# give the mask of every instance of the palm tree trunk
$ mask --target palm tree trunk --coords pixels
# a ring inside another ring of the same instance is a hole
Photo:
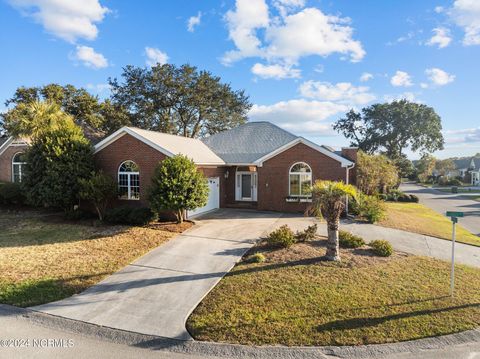
[[[340,261],[339,242],[338,231],[339,225],[339,221],[336,221],[332,223],[327,223],[327,227],[328,237],[327,244],[326,259],[332,261]]]

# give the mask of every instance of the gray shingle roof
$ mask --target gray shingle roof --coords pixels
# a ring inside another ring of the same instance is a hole
[[[227,163],[232,164],[249,164],[298,138],[298,137],[269,122],[250,122],[238,127],[208,137],[202,140],[207,146]]]
[[[0,147],[7,141],[9,137],[5,136],[0,136]]]
[[[457,169],[468,169],[471,163],[472,157],[467,157],[469,158],[463,158],[454,160],[454,162],[456,166]],[[474,156],[475,166],[477,170],[480,169],[480,158],[475,158]]]

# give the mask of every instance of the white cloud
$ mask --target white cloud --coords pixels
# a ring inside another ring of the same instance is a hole
[[[454,81],[455,80],[455,76],[448,73],[438,68],[430,68],[425,71],[426,74],[433,85],[439,86],[443,86],[448,84]]]
[[[111,90],[111,86],[107,83],[102,83],[96,84],[88,83],[86,86],[87,89],[95,93],[99,94],[108,92]]]
[[[370,73],[366,72],[364,72],[360,77],[360,81],[362,82],[366,82],[374,78],[374,75]]]
[[[369,88],[365,86],[354,87],[351,83],[345,82],[334,84],[327,82],[306,81],[300,86],[299,90],[301,95],[306,98],[328,101],[334,101],[351,105],[354,104],[359,104],[363,105],[372,101],[377,97],[369,92]]]
[[[385,95],[384,98],[385,101],[390,102],[402,100],[406,100],[412,102],[420,103],[423,101],[418,100],[413,92],[404,92],[404,93],[393,95]]]
[[[440,6],[436,6],[434,9],[435,12],[438,13],[442,13],[444,11],[444,7]]]
[[[391,78],[391,84],[396,87],[408,87],[413,85],[411,78],[411,77],[407,72],[401,71],[396,71],[395,75]]]
[[[463,44],[467,46],[472,45],[480,45],[480,1],[476,0],[456,0],[453,5],[453,7],[448,10],[448,13],[455,23],[464,30],[465,34],[463,41]]]
[[[256,63],[251,69],[252,73],[262,78],[266,79],[271,78],[276,79],[297,78],[301,78],[301,69],[292,68],[291,66],[283,66],[278,64],[270,65],[264,65],[260,63]]]
[[[281,127],[296,133],[303,133],[311,135],[330,135],[334,134],[330,124],[324,121],[331,116],[348,111],[348,106],[331,102],[315,101],[310,101],[303,99],[297,100],[282,101],[271,105],[254,105],[250,111],[249,116],[252,121],[269,121],[275,123]]]
[[[98,29],[96,25],[102,21],[105,15],[110,10],[106,7],[102,6],[98,0],[31,0],[9,0],[10,4],[21,11],[25,15],[32,18],[43,26],[45,30],[53,35],[69,42],[74,43],[78,39],[94,40],[98,34]]]
[[[274,6],[279,12],[282,17],[286,17],[285,16],[298,8],[303,8],[305,5],[305,0],[274,0],[273,3]]]
[[[201,21],[202,14],[201,12],[197,12],[199,13],[195,16],[190,17],[187,22],[187,30],[190,32],[194,32],[196,26],[200,25]]]
[[[339,53],[345,55],[349,55],[352,62],[358,62],[364,57],[365,53],[360,42],[352,39],[353,29],[345,24],[349,23],[349,19],[324,14],[323,12],[315,8],[307,8],[297,13],[287,16],[282,24],[270,26],[266,31],[266,39],[269,44],[266,56],[274,58],[280,58],[292,63],[296,63],[300,57],[312,55],[316,55],[325,57],[334,53]]]
[[[235,11],[229,10],[225,16],[229,31],[229,37],[238,49],[227,52],[223,57],[222,62],[227,65],[240,59],[246,57],[259,56],[261,53],[260,49],[261,43],[256,34],[256,29],[261,28],[266,28],[269,24],[268,7],[264,0],[237,0]]]
[[[437,45],[439,49],[447,47],[450,44],[452,40],[450,32],[450,30],[446,28],[442,27],[437,27],[439,28],[434,28],[432,31],[434,34],[427,43],[427,45],[431,46],[435,46]]]
[[[317,8],[305,8],[297,12],[291,13],[290,12],[304,5],[304,1],[278,1],[274,3],[274,7],[284,6],[285,12],[280,18],[276,17],[270,18],[268,7],[264,0],[237,0],[235,10],[228,11],[225,17],[228,26],[230,39],[234,42],[236,49],[228,52],[222,57],[222,62],[227,65],[244,58],[251,57],[260,57],[266,59],[271,63],[278,62],[289,65],[296,64],[301,57],[313,55],[325,57],[335,53],[339,53],[345,56],[349,56],[352,62],[360,61],[364,57],[365,53],[360,42],[352,39],[353,30],[349,25],[350,19],[325,14]],[[260,33],[265,36],[260,40]]]
[[[476,128],[472,128],[456,130],[453,130],[443,131],[447,138],[446,141],[448,143],[467,143],[480,142],[480,127]],[[448,135],[455,135],[458,137],[452,137]],[[458,135],[463,135],[459,137],[458,136]]]
[[[108,67],[108,60],[101,53],[97,53],[92,47],[84,46],[77,46],[76,51],[73,57],[76,60],[81,61],[84,66],[96,69],[104,68]]]
[[[147,66],[155,66],[158,62],[158,64],[162,65],[167,63],[169,58],[167,54],[166,53],[161,51],[160,49],[151,47],[145,47],[145,53],[147,58],[146,61]]]

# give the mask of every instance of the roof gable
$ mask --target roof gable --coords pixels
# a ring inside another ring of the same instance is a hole
[[[197,139],[190,138],[162,133],[154,131],[150,131],[132,127],[123,127],[118,130],[97,144],[94,148],[96,153],[107,147],[118,139],[126,134],[130,135],[162,153],[170,157],[181,154],[191,159],[198,165],[219,165],[224,164],[224,161],[211,150],[204,143]]]

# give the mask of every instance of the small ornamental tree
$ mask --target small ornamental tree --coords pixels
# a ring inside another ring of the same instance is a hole
[[[356,196],[356,189],[351,185],[344,184],[343,182],[325,181],[316,181],[312,189],[314,209],[321,213],[327,224],[328,238],[327,245],[326,260],[340,261],[339,242],[339,227],[340,217],[345,207],[345,199],[348,195],[352,197]]]
[[[117,185],[114,179],[100,171],[98,172],[92,172],[91,177],[79,180],[80,188],[79,197],[83,199],[91,201],[97,212],[99,220],[103,221],[105,212],[110,201],[116,197],[117,193]]]
[[[178,223],[182,223],[185,217],[185,210],[192,210],[206,205],[208,198],[208,187],[206,178],[196,167],[193,161],[182,155],[178,155],[164,160],[156,167],[152,180],[152,185],[149,192],[149,201],[152,208],[155,212],[168,211],[174,211]]]

